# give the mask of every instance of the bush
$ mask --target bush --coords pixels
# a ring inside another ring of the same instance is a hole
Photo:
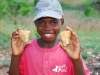
[[[94,49],[93,54],[99,54],[100,52],[100,47],[99,44],[96,48],[95,46],[95,51]]]
[[[85,16],[94,16],[98,15],[98,11],[94,8],[91,6],[90,6],[86,8],[85,11]]]
[[[19,4],[20,8],[18,11],[18,13],[24,15],[28,15],[29,12],[32,11],[32,8],[31,4],[27,3],[29,2],[24,0],[23,2]]]
[[[30,3],[29,4],[28,0],[9,0],[9,2],[8,0],[9,10],[11,13],[12,14],[15,16],[17,16],[19,14],[26,15],[31,11],[32,7]]]
[[[1,38],[0,43],[0,49],[3,48],[4,49],[5,48],[9,48],[10,46],[10,44],[11,38],[7,36],[1,32],[0,33],[0,40]]]
[[[0,19],[5,18],[8,14],[8,5],[7,0],[0,0]]]
[[[39,0],[34,0],[33,6],[35,7]]]
[[[88,52],[83,52],[82,55],[83,59],[86,59],[90,56],[86,53]]]
[[[10,62],[6,60],[2,60],[1,62],[0,60],[0,66],[10,67]]]
[[[7,14],[10,14],[14,16],[17,16],[19,14],[24,15],[28,15],[29,12],[32,11],[32,4],[27,1],[29,0],[0,0],[0,19],[5,18],[7,16],[9,15]]]

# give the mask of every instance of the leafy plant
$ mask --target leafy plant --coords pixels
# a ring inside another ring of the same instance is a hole
[[[94,8],[91,6],[90,6],[86,8],[85,11],[85,15],[88,16],[94,16],[98,15],[98,11]]]
[[[4,18],[10,13],[8,11],[8,7],[7,0],[0,0],[0,19]]]
[[[33,5],[36,6],[36,4],[37,4],[39,0],[34,0],[34,1]]]
[[[31,4],[27,1],[29,0],[9,0],[8,3],[10,12],[15,16],[19,15],[17,14],[27,15],[31,10]]]
[[[1,38],[0,43],[0,48],[9,48],[10,46],[10,37],[7,36],[2,33],[0,33],[0,40]]]
[[[100,46],[98,45],[93,52],[93,54],[99,54],[100,52]]]
[[[95,0],[88,0],[80,1],[78,4],[76,1],[76,3],[72,0],[70,2],[70,0],[66,2],[64,1],[60,1],[61,4],[63,9],[70,9],[79,10],[83,10],[92,5],[94,1]]]
[[[87,52],[83,52],[82,55],[83,59],[85,59],[89,58],[89,54],[88,56]]]
[[[1,62],[0,60],[0,65],[2,66],[9,67],[10,66],[10,62],[6,60],[2,60]]]

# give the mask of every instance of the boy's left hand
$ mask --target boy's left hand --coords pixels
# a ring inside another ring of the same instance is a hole
[[[67,27],[66,30],[69,30],[71,33],[70,42],[67,46],[63,46],[61,42],[60,44],[61,46],[72,60],[75,60],[80,58],[81,48],[79,40],[77,35],[76,34],[71,28]]]

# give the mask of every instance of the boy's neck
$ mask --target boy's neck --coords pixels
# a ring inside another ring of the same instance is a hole
[[[39,40],[38,38],[38,42],[37,40],[39,46],[42,48],[51,48],[55,46],[59,43],[60,40],[57,38],[53,41],[51,42],[47,42],[41,38]]]

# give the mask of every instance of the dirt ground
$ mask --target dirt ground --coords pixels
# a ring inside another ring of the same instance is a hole
[[[5,49],[7,50],[3,49],[5,50],[0,50],[0,75],[8,75],[7,72],[9,70],[9,66],[8,68],[9,64],[9,63],[11,59],[11,49]],[[91,73],[91,75],[100,75],[100,54],[96,55],[91,55],[91,58],[87,59],[84,59],[86,64],[89,69]],[[7,64],[7,62],[8,62],[8,63]]]

